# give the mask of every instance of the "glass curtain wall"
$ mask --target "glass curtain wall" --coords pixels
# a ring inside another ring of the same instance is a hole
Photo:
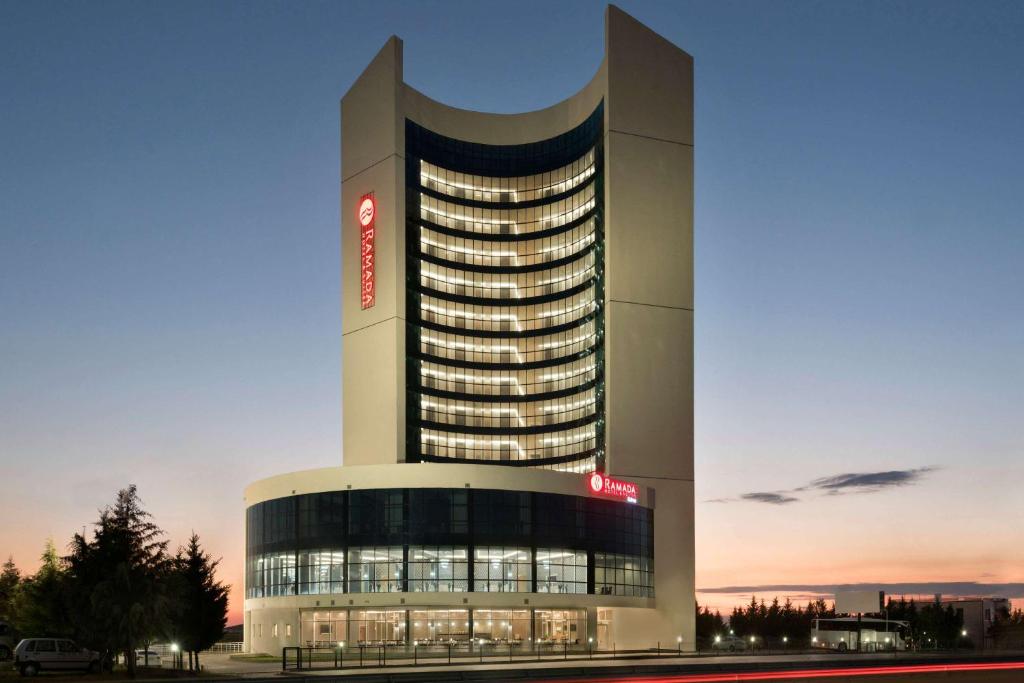
[[[535,632],[538,644],[553,643],[573,645],[580,645],[587,642],[586,609],[537,609],[534,614]]]
[[[561,136],[545,141],[514,146],[477,145],[441,136],[407,122],[407,182],[411,191],[407,207],[409,347],[408,460],[470,460],[582,472],[593,471],[603,457],[603,250],[603,149],[601,140],[602,106],[583,124]]]
[[[562,593],[583,594],[587,593],[587,553],[578,551],[564,549],[537,549],[537,592],[544,593]]]
[[[348,638],[347,619],[347,611],[302,611],[300,621],[300,641],[303,646],[312,647],[335,647]]]
[[[421,645],[460,643],[465,643],[470,639],[469,609],[430,609],[428,610],[410,610],[410,626],[414,643]]]
[[[530,592],[533,572],[531,549],[523,547],[491,547],[486,546],[474,548],[474,591],[479,592]]]
[[[409,546],[408,569],[409,574],[408,587],[409,592],[468,592],[468,555],[466,547],[422,546]]]
[[[348,550],[349,572],[348,593],[401,592],[403,588],[403,549],[400,545],[390,547],[356,548]]]
[[[474,623],[474,637],[490,643],[503,644],[518,644],[527,643],[531,637],[530,628],[530,610],[484,609],[475,609],[473,613]]]
[[[406,622],[407,610],[371,609],[350,610],[350,642],[355,645],[397,645],[406,643]]]

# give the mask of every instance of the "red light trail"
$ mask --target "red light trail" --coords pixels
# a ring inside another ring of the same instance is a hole
[[[879,676],[904,674],[945,673],[1024,670],[1024,662],[1000,662],[994,663],[932,664],[793,670],[784,670],[767,672],[689,674],[611,678],[579,679],[561,683],[593,683],[596,679],[606,683],[723,683],[749,681],[768,681],[822,679],[844,677]]]

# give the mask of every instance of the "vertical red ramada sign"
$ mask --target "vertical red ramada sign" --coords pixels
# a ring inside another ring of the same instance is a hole
[[[358,213],[360,232],[361,309],[367,309],[375,305],[375,220],[376,208],[373,192],[361,196],[359,204]]]

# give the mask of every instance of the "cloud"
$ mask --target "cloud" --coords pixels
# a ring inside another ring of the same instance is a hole
[[[823,492],[828,496],[850,493],[874,493],[888,489],[916,484],[928,474],[938,469],[930,466],[914,469],[859,473],[847,473],[816,479],[805,485],[794,489],[771,492],[750,492],[742,494],[737,498],[717,498],[703,501],[709,503],[753,502],[774,505],[786,505],[803,500],[791,494],[807,492]]]
[[[799,491],[812,490],[824,491],[830,495],[853,492],[870,493],[881,491],[886,489],[905,486],[917,483],[927,474],[936,469],[932,467],[925,467],[916,469],[865,473],[849,473],[816,479],[806,486],[795,490]]]
[[[784,493],[772,492],[753,492],[740,495],[740,499],[746,501],[756,502],[774,505],[784,505],[796,502],[800,502],[798,498],[786,495]]]
[[[868,583],[836,584],[772,584],[727,586],[698,588],[696,592],[708,594],[746,594],[799,593],[805,595],[819,595],[830,596],[840,591],[861,590],[884,590],[889,596],[920,596],[926,599],[940,593],[946,598],[957,597],[961,598],[989,596],[1004,597],[1012,599],[1024,598],[1024,582],[993,583],[962,581],[942,582]]]

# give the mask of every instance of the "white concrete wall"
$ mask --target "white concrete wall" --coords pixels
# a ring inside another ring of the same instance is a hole
[[[405,459],[405,271],[404,120],[401,112],[402,42],[394,37],[389,40],[341,101],[342,149],[341,217],[343,460],[346,464],[396,463]],[[356,216],[360,197],[372,191],[376,202],[375,235],[375,268],[376,302],[372,308],[361,309],[360,227]]]
[[[682,636],[684,650],[695,649],[693,417],[693,58],[612,5],[606,13],[606,204],[605,208],[607,473],[642,483],[655,489],[655,613],[642,610],[620,610],[614,615],[611,632],[618,643],[652,639],[674,643]]]
[[[685,650],[694,648],[693,445],[693,58],[612,5],[606,11],[605,57],[592,80],[576,95],[545,109],[521,114],[486,114],[452,108],[428,98],[403,83],[401,40],[391,38],[342,100],[342,186],[343,458],[346,465],[367,465],[350,472],[321,470],[258,482],[247,490],[247,505],[269,497],[343,486],[400,486],[411,477],[425,486],[469,482],[476,486],[586,494],[584,478],[573,475],[563,481],[542,472],[474,465],[410,466],[409,475],[369,467],[403,462],[405,443],[405,367],[404,122],[406,117],[442,135],[484,144],[517,144],[552,138],[582,123],[603,99],[605,106],[606,425],[607,473],[655,489],[655,555],[656,609],[617,609],[611,629],[618,647],[649,646],[651,640],[683,637]],[[377,305],[365,312],[359,307],[358,224],[354,217],[359,196],[372,191],[377,199]]]

